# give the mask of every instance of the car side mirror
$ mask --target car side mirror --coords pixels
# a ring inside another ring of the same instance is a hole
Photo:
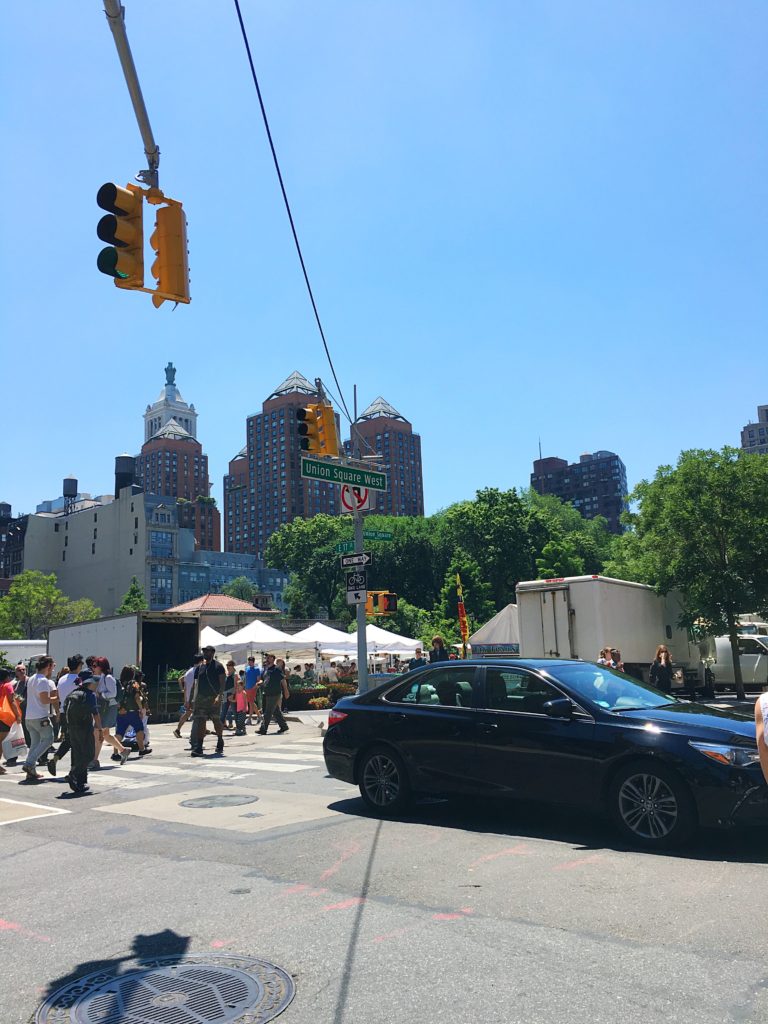
[[[573,716],[573,706],[571,701],[567,698],[557,698],[546,702],[542,705],[542,709],[546,715],[550,717],[570,720]]]

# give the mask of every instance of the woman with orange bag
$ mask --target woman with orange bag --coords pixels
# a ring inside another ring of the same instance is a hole
[[[0,669],[0,750],[13,724],[21,721],[21,712],[14,691],[11,672],[5,669]],[[0,765],[0,774],[6,774],[6,768]]]

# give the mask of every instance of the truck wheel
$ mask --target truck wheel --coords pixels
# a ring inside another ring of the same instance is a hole
[[[609,788],[608,810],[619,831],[635,845],[648,849],[667,849],[682,845],[692,837],[698,827],[694,801],[686,785],[675,772],[651,761],[637,761],[624,766],[618,771]]]
[[[361,761],[358,775],[360,793],[367,806],[378,815],[385,816],[396,815],[406,808],[411,798],[411,788],[406,767],[400,756],[393,749],[383,746],[376,746],[365,752]]]

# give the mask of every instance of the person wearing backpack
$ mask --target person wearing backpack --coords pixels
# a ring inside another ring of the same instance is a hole
[[[127,761],[130,751],[117,737],[110,734],[110,729],[117,726],[118,703],[122,690],[122,685],[118,683],[112,673],[108,660],[103,657],[95,657],[92,663],[93,677],[99,679],[96,691],[101,727],[95,734],[95,748],[94,759],[88,768],[95,769],[100,767],[99,756],[104,742],[113,747],[112,759],[123,764]]]
[[[71,747],[71,768],[66,780],[74,793],[81,794],[90,791],[87,783],[88,767],[94,757],[95,749],[95,738],[94,731],[102,728],[95,691],[101,677],[94,675],[85,680],[81,680],[66,700],[65,713],[68,734]]]

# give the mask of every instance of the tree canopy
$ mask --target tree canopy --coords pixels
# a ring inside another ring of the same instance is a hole
[[[124,596],[120,605],[116,611],[116,615],[121,615],[148,609],[149,606],[143,589],[136,576],[133,576],[128,590]]]
[[[69,600],[58,587],[55,574],[46,575],[39,571],[27,570],[15,577],[6,596],[0,600],[0,636],[7,639],[32,639],[47,638],[50,627],[70,622],[88,621],[99,617],[100,609],[88,598]]]
[[[254,583],[245,576],[240,576],[233,579],[222,588],[222,593],[228,596],[242,600],[247,602],[253,604],[258,593],[258,589]]]

